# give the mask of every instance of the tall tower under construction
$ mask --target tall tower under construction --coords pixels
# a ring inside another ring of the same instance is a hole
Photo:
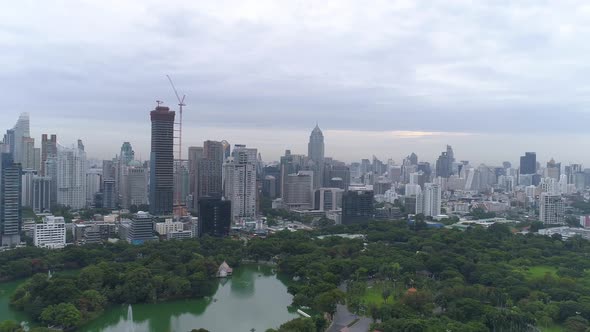
[[[150,206],[150,213],[155,216],[172,215],[174,203],[174,126],[175,112],[171,111],[168,107],[158,105],[150,114],[152,127],[151,132],[150,174],[150,194],[149,198]]]

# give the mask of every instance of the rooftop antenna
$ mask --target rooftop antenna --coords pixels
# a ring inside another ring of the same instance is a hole
[[[166,75],[178,101],[179,111],[179,121],[176,123],[177,127],[178,136],[177,153],[176,170],[177,168],[175,201],[174,203],[175,207],[174,211],[174,215],[178,220],[182,214],[182,201],[181,197],[182,193],[182,178],[181,174],[182,160],[182,130],[183,112],[183,108],[186,104],[184,102],[186,95],[180,97],[174,84],[170,76]]]
[[[165,102],[158,100],[156,100],[157,105],[158,107]]]

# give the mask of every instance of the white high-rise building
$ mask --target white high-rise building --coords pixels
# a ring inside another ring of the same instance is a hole
[[[13,128],[14,134],[14,147],[13,156],[15,163],[22,163],[24,158],[23,154],[24,146],[24,138],[30,138],[30,122],[28,113],[22,113],[19,117],[17,122]]]
[[[421,213],[425,216],[437,216],[441,214],[441,190],[439,184],[430,183],[426,183],[422,192],[417,196],[416,205],[416,215]]]
[[[36,224],[34,230],[34,245],[38,247],[48,248],[53,249],[64,248],[66,241],[66,235],[65,222],[63,217],[45,216],[42,223]]]
[[[565,209],[564,202],[561,195],[557,195],[548,193],[541,193],[540,198],[539,219],[542,223],[547,225],[550,224],[565,224]]]
[[[86,171],[87,167],[85,151],[79,147],[68,148],[58,147],[57,166],[57,203],[63,205],[68,206],[73,209],[83,209],[86,205]]]
[[[240,145],[236,145],[231,155],[223,165],[223,189],[225,198],[231,201],[232,213],[232,220],[237,220],[247,218],[252,218],[256,216],[256,197],[257,199],[256,176],[257,150]]]

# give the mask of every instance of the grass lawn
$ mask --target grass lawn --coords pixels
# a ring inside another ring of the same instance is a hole
[[[534,266],[529,268],[526,272],[527,276],[531,278],[531,279],[536,278],[543,278],[547,272],[553,276],[556,276],[557,268],[548,266]]]
[[[385,286],[387,286],[382,283],[378,283],[368,286],[362,298],[363,302],[370,304],[375,304],[379,306],[384,303],[383,297],[382,296],[382,292]],[[393,294],[388,297],[387,302],[391,304],[394,300]],[[392,285],[386,285],[392,288]]]
[[[543,332],[564,332],[565,330],[562,326],[558,325],[551,325],[553,326],[545,327],[540,327],[540,330]]]

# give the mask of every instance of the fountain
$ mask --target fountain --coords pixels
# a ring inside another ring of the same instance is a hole
[[[128,307],[127,319],[126,323],[127,327],[127,332],[134,332],[133,314],[132,307],[130,304]]]
[[[52,275],[51,270],[48,270],[48,279],[51,279],[52,277]]]

